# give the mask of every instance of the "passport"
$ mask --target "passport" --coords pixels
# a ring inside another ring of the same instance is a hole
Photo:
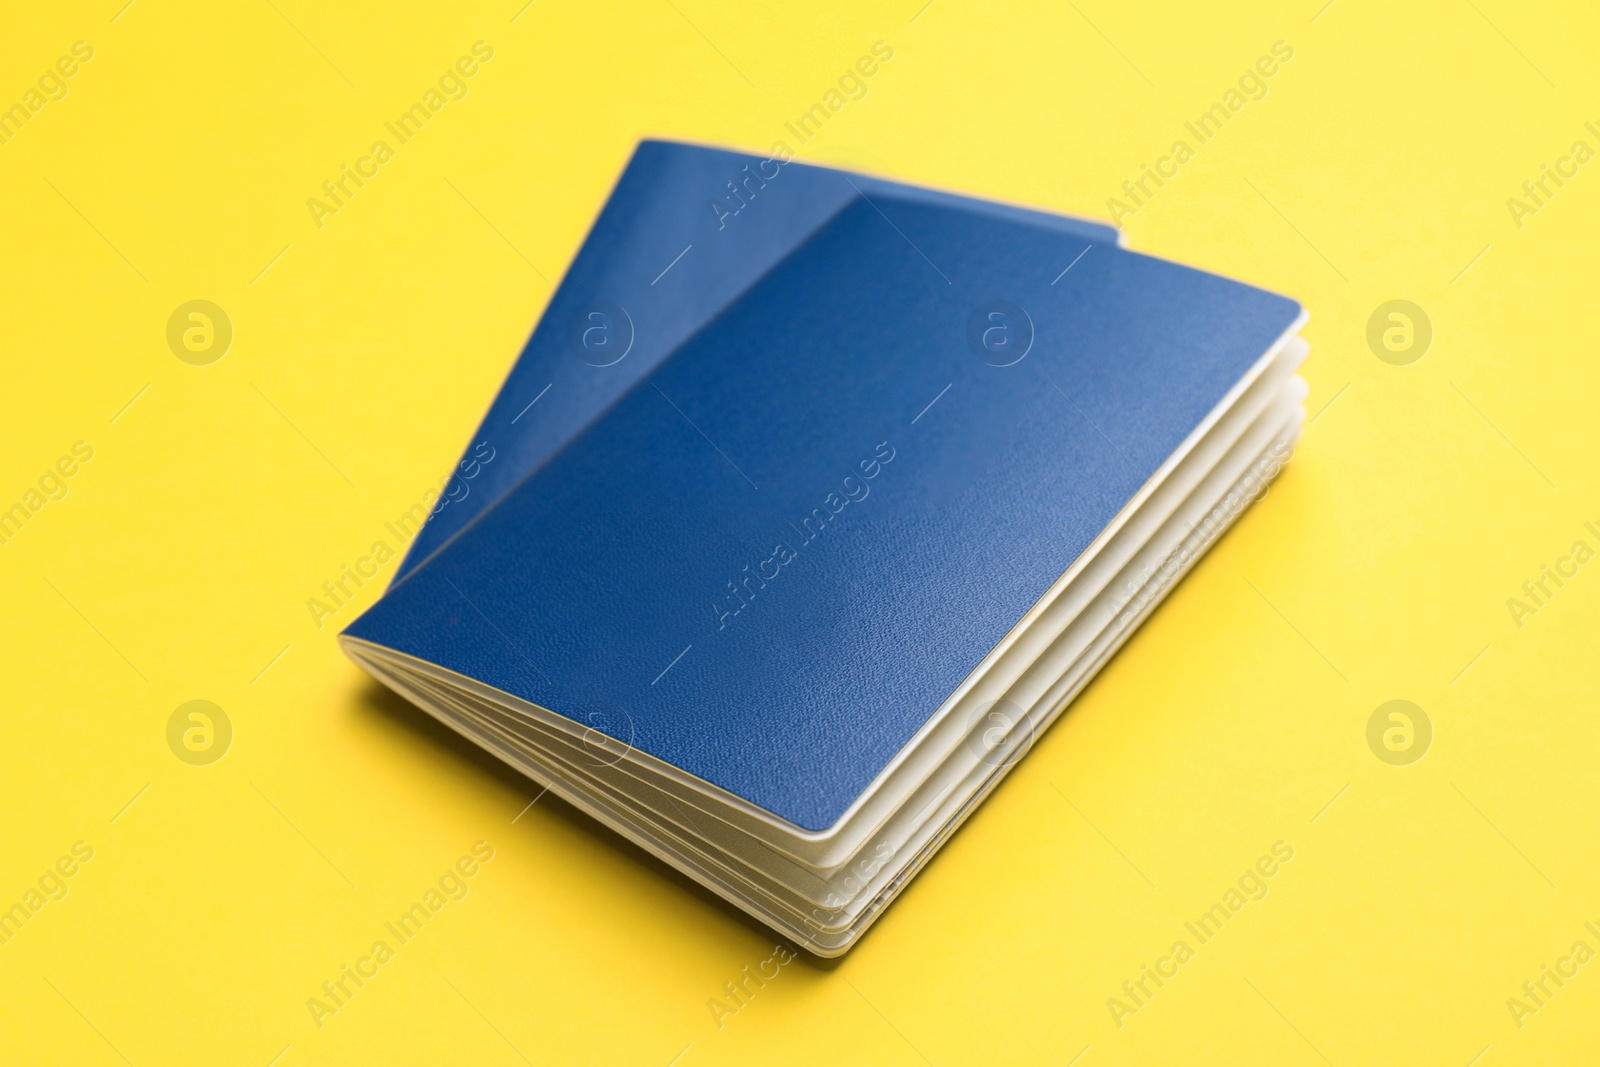
[[[1288,458],[1301,422],[1304,310],[1288,297],[1123,248],[1109,226],[789,162],[757,188],[736,218],[713,207],[719,187],[781,165],[695,145],[641,143],[472,441],[489,441],[506,461],[483,467],[481,489],[431,517],[389,590],[340,636],[347,654],[376,677],[568,801],[819,956],[846,952]]]
[[[876,198],[883,193],[1024,221],[1092,242],[1116,243],[1119,231],[1102,223],[969,198],[815,166],[688,144],[649,140],[640,143],[472,440],[495,442],[498,466],[473,485],[470,505],[464,499],[430,519],[396,572],[402,576],[554,451],[845,206],[863,196]],[[746,206],[729,218],[727,205],[735,196]]]

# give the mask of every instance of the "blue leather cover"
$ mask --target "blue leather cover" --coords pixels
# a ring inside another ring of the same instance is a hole
[[[1094,242],[1116,243],[1117,231],[1108,225],[978,200],[824,168],[688,144],[649,140],[640,142],[607,203],[462,458],[458,474],[396,572],[399,579],[541,463],[746,288],[848,203],[870,196],[892,218],[895,204],[879,199],[886,194],[1032,223]],[[492,454],[492,464],[473,462]]]
[[[630,724],[632,745],[811,831],[830,827],[945,699],[1055,581],[1238,380],[1299,317],[1296,302],[1223,278],[1099,243],[1057,284],[1050,283],[1085,247],[1078,234],[891,194],[855,199],[354,623],[347,632],[486,682],[585,724],[596,711]]]

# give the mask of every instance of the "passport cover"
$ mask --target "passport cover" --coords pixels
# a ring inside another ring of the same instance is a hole
[[[450,502],[432,513],[397,569],[397,579],[439,547],[658,364],[668,354],[840,210],[864,196],[874,198],[892,219],[897,211],[884,194],[1028,223],[1095,243],[1116,243],[1120,232],[1106,224],[941,192],[829,168],[677,142],[642,140],[462,458],[461,468],[474,476],[449,487]]]
[[[583,723],[590,709],[620,710],[632,724],[632,746],[812,832],[832,826],[932,714],[1231,391],[1302,318],[1297,302],[1237,282],[1124,250],[1066,230],[914,196],[861,193],[564,442],[528,445],[549,454],[354,623],[347,634],[448,668]]]

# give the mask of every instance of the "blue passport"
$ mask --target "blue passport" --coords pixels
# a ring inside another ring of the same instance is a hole
[[[457,478],[400,565],[398,575],[404,575],[535,467],[849,203],[885,195],[1016,220],[1091,242],[1116,243],[1119,231],[1106,224],[973,199],[821,167],[681,143],[642,141],[461,460],[460,469],[474,478]]]
[[[433,514],[388,592],[340,637],[347,652],[373,675],[593,816],[820,956],[845,952],[1288,457],[1300,425],[1303,310],[1296,302],[1249,285],[1121,248],[1110,227],[839,172],[687,145],[642,143],[472,441],[495,452],[465,495]]]

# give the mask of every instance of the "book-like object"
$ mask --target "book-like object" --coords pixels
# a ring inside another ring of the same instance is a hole
[[[371,674],[535,781],[817,955],[838,956],[855,942],[1287,459],[1303,420],[1301,305],[1250,285],[1122,248],[1112,227],[834,170],[677,143],[639,145],[461,461],[477,476],[430,517],[385,595],[340,636],[345,651]]]

